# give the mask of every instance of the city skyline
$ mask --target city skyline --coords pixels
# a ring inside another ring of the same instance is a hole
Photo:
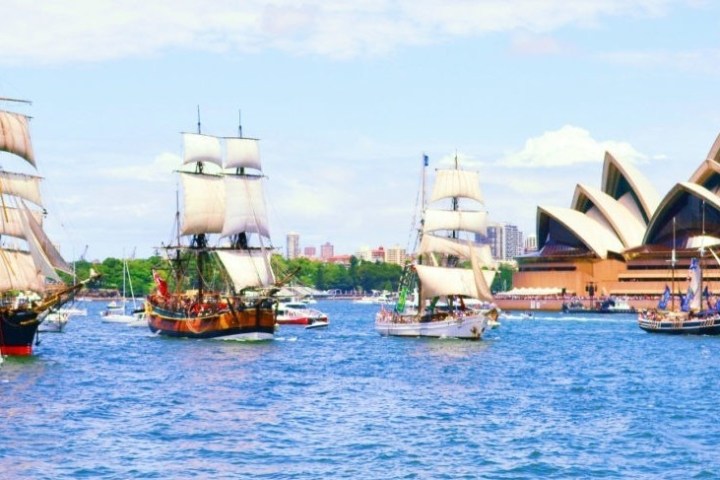
[[[359,2],[339,7],[311,0],[300,6],[258,2],[239,4],[159,1],[146,4],[119,2],[26,2],[11,0],[0,5],[4,26],[0,34],[0,96],[32,100],[19,111],[32,116],[31,131],[48,212],[47,230],[68,260],[79,257],[88,245],[87,258],[120,257],[134,251],[144,258],[172,238],[177,181],[172,172],[180,166],[182,131],[197,131],[199,107],[203,132],[234,136],[241,118],[244,135],[260,138],[273,245],[282,248],[284,232],[299,231],[316,247],[331,239],[338,251],[352,251],[361,245],[398,245],[410,249],[424,154],[430,158],[430,170],[451,164],[457,155],[462,167],[480,171],[490,221],[506,220],[528,234],[534,232],[538,205],[569,207],[568,181],[597,186],[605,150],[635,165],[662,194],[691,175],[720,131],[720,116],[713,107],[718,95],[717,3],[693,0],[586,1],[580,9],[558,0],[530,2]],[[9,169],[18,165],[3,154],[0,165]]]

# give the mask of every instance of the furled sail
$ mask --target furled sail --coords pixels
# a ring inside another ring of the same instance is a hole
[[[40,190],[40,185],[41,177],[5,171],[0,171],[0,194],[16,196],[32,202],[41,207],[42,205]]]
[[[459,197],[472,199],[480,202],[484,201],[482,193],[479,184],[479,176],[478,172],[463,170],[452,169],[450,170],[437,170],[433,189],[430,201],[431,203],[441,199]]]
[[[446,210],[428,209],[425,213],[423,228],[423,232],[428,232],[441,230],[456,231],[460,230],[478,233],[485,235],[487,230],[486,225],[487,212],[481,211],[454,211]]]
[[[0,111],[0,151],[6,151],[18,155],[32,165],[36,166],[31,142],[29,132],[28,117],[20,114],[4,111]]]
[[[43,276],[38,272],[32,257],[28,252],[9,250],[0,250],[0,291],[16,290],[42,292],[45,288],[45,284]]]
[[[183,133],[184,155],[183,164],[202,162],[210,162],[222,167],[222,153],[220,141],[217,137],[209,135],[190,133]]]
[[[220,260],[231,279],[234,286],[235,291],[239,292],[244,289],[254,287],[266,287],[275,283],[274,275],[270,265],[270,253],[265,251],[257,250],[220,250],[217,253]]]
[[[225,168],[253,168],[262,171],[259,153],[258,140],[249,138],[225,138],[226,150]]]
[[[224,179],[226,204],[225,211],[224,225],[221,236],[228,236],[240,233],[256,233],[270,239],[262,180],[264,177],[226,175]]]
[[[214,175],[203,175],[181,172],[181,178],[183,186],[184,210],[181,228],[181,235],[190,235],[212,233],[222,233],[225,214],[225,190],[223,177]]]

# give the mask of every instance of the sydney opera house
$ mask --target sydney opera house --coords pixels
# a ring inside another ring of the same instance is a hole
[[[538,252],[518,258],[518,269],[513,278],[513,288],[543,288],[578,296],[621,295],[660,295],[666,286],[675,285],[674,292],[686,290],[686,275],[692,257],[702,259],[706,280],[712,293],[720,293],[720,268],[712,253],[720,253],[720,141],[719,135],[707,156],[687,182],[677,183],[662,199],[644,176],[632,165],[606,152],[600,189],[581,184],[576,185],[570,208],[537,206],[537,230]],[[676,261],[671,262],[674,249]]]

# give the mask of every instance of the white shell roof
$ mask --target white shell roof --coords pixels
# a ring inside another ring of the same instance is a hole
[[[660,202],[660,197],[657,191],[647,178],[638,171],[631,163],[618,159],[608,152],[606,152],[603,167],[602,190],[607,194],[614,198],[619,200],[624,192],[618,190],[620,178],[624,178],[627,182],[637,198],[639,202],[639,206],[645,214],[646,218],[651,219]]]
[[[691,176],[689,181],[700,185],[704,185],[709,180],[711,176],[716,175],[720,172],[720,135],[718,135],[709,152],[706,159]]]
[[[624,249],[623,245],[614,232],[590,217],[573,209],[557,207],[546,207],[538,206],[538,224],[540,224],[540,218],[544,215],[548,216],[561,224],[566,228],[591,251],[596,255],[603,259],[607,258],[609,252],[621,253]]]
[[[720,211],[720,198],[709,190],[700,185],[690,182],[680,182],[673,187],[664,198],[659,206],[646,231],[643,243],[647,244],[652,241],[662,227],[668,222],[672,220],[668,215],[669,210],[672,208],[682,195],[688,194],[705,201],[711,207]]]
[[[596,209],[600,211],[606,222],[612,229],[625,248],[633,248],[641,245],[645,232],[645,225],[624,205],[619,200],[614,198],[598,189],[580,183],[576,187],[572,205],[572,208],[585,214],[587,210],[583,206],[588,199]]]

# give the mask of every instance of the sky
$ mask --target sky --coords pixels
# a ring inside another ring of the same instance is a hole
[[[663,197],[675,183],[687,180],[706,157],[720,129],[720,2],[705,0],[354,0],[350,1],[110,0],[4,0],[0,5],[0,96],[32,100],[32,106],[11,107],[32,116],[31,131],[48,217],[46,228],[67,259],[134,256],[144,259],[172,240],[183,131],[196,132],[199,106],[203,133],[235,135],[241,117],[244,136],[260,138],[272,243],[284,254],[286,233],[298,232],[302,247],[333,243],[336,253],[352,254],[363,247],[414,246],[413,222],[422,175],[422,155],[429,156],[428,184],[433,169],[448,166],[457,155],[462,167],[479,171],[490,221],[517,225],[525,235],[535,234],[537,206],[570,207],[576,183],[600,188],[604,151],[637,166]],[[8,154],[0,154],[0,167],[32,174],[32,168]]]

